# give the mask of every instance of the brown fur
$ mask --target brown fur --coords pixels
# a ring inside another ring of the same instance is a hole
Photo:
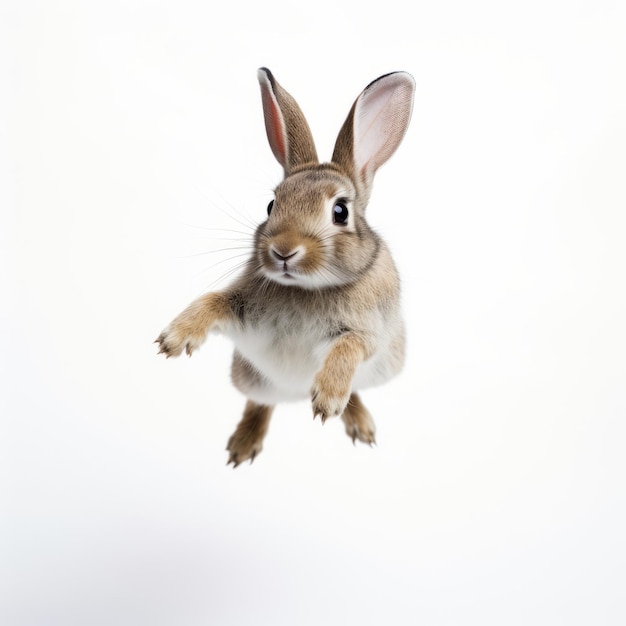
[[[167,358],[180,355],[184,349],[189,356],[204,341],[209,330],[219,324],[233,319],[233,311],[226,293],[210,293],[201,297],[192,303],[180,314],[176,317],[170,325],[155,341],[160,344],[159,354],[164,353]]]
[[[310,129],[298,105],[265,68],[259,74],[267,135],[272,151],[284,169],[285,179],[276,187],[273,208],[267,220],[256,229],[254,250],[240,278],[227,290],[202,296],[178,315],[156,340],[166,357],[192,352],[201,345],[209,331],[219,331],[234,339],[236,346],[232,367],[232,382],[248,399],[243,417],[228,442],[229,462],[236,466],[246,460],[252,461],[261,450],[275,401],[305,394],[310,396],[314,418],[319,415],[323,423],[330,416],[341,415],[348,435],[370,445],[374,442],[375,424],[354,388],[383,382],[400,371],[404,358],[404,329],[400,313],[398,275],[387,246],[366,223],[365,212],[375,170],[389,158],[401,140],[411,114],[413,80],[403,72],[384,76],[370,84],[355,102],[337,138],[332,162],[319,164]],[[333,220],[334,205],[340,202],[348,208],[348,221]]]
[[[349,401],[342,415],[342,419],[344,423],[346,432],[354,444],[357,439],[370,445],[375,444],[375,426],[370,414],[361,401],[357,393],[352,393]]]
[[[314,417],[320,415],[322,423],[330,416],[340,415],[347,405],[351,392],[352,381],[357,367],[367,356],[365,343],[356,333],[346,332],[335,341],[326,359],[322,368],[316,377],[312,390],[312,400]]]
[[[255,457],[262,449],[263,440],[267,432],[271,416],[273,411],[273,407],[265,406],[256,404],[252,401],[248,401],[245,408],[243,416],[232,436],[229,439],[226,450],[230,453],[228,464],[232,464],[236,467],[245,460],[253,461]]]

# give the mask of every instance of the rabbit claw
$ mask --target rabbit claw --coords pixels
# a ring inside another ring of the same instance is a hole
[[[229,458],[226,464],[227,466],[233,464],[233,469],[238,467],[244,460],[249,460],[251,465],[260,450],[255,448],[248,452],[243,452],[241,455],[239,450],[232,450],[229,448],[239,444],[231,439],[228,445],[227,450],[229,453]]]
[[[234,469],[238,467],[245,459],[240,460],[238,452],[230,452],[229,458],[226,464],[227,466],[232,464]],[[256,451],[253,451],[249,459],[251,465],[256,455]]]
[[[236,468],[239,464],[237,461],[237,454],[235,453],[231,453],[228,460],[226,464],[227,466],[231,464],[233,464],[233,468]]]

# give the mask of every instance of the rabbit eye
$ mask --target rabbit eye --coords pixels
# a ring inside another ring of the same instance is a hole
[[[267,208],[267,212],[268,216],[269,216],[273,208],[274,204],[274,200],[271,200],[268,205]]]
[[[333,223],[339,225],[346,225],[348,220],[348,211],[347,207],[345,203],[340,201],[335,204],[333,211]]]

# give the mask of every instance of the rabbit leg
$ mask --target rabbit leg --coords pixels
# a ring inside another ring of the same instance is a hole
[[[252,462],[256,456],[262,449],[263,440],[267,432],[270,420],[274,407],[257,404],[250,400],[246,404],[243,416],[236,429],[229,439],[226,450],[229,452],[229,459],[227,465],[231,463],[236,467],[242,462],[248,459]]]
[[[371,415],[362,402],[357,393],[352,393],[349,401],[342,415],[342,419],[347,433],[354,443],[358,439],[363,442],[371,445],[375,443],[375,426]]]
[[[352,381],[357,367],[364,359],[366,355],[365,346],[362,339],[353,333],[346,333],[336,340],[331,349],[320,372],[316,375],[312,391],[312,402],[314,418],[320,415],[323,424],[328,417],[340,415],[344,412],[350,398]]]
[[[164,353],[167,357],[180,355],[184,349],[189,356],[203,343],[209,330],[221,323],[226,323],[236,318],[229,301],[229,295],[225,293],[209,293],[199,298],[193,302],[171,322],[156,340],[160,347],[159,354]]]

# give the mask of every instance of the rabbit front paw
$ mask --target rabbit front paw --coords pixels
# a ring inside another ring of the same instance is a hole
[[[320,416],[323,425],[327,418],[340,415],[344,412],[350,397],[350,389],[342,390],[336,384],[332,385],[327,384],[320,376],[315,382],[311,391],[313,415],[314,419]]]
[[[159,344],[159,350],[158,354],[165,354],[166,358],[179,356],[184,351],[190,356],[203,342],[205,338],[205,333],[194,333],[188,323],[182,323],[175,319],[159,336],[154,343]]]
[[[208,293],[193,302],[173,320],[155,341],[160,347],[159,353],[164,353],[167,357],[180,355],[184,349],[189,356],[205,341],[209,330],[220,329],[220,324],[233,318],[229,302],[230,295],[226,293]]]

